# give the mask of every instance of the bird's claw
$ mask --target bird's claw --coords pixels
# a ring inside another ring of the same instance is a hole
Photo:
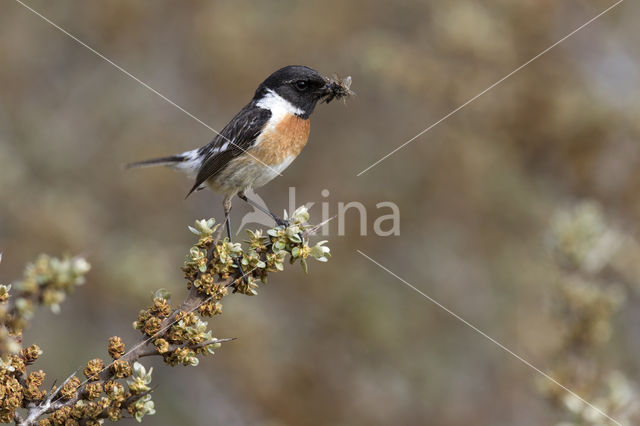
[[[290,227],[292,224],[289,220],[280,218],[278,217],[274,217],[274,221],[276,222],[276,225],[285,227],[286,228]]]
[[[293,225],[291,221],[286,219],[279,218],[274,216],[273,218],[276,223],[277,226],[281,226],[285,228],[289,228]],[[300,239],[301,242],[304,243],[304,234],[300,230],[297,234]]]
[[[235,258],[234,262],[240,275],[236,280],[236,281],[241,280],[244,284],[248,284],[248,282],[246,278],[246,274],[245,274],[243,269],[239,258]]]

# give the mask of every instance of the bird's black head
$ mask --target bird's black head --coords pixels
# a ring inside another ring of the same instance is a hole
[[[331,93],[331,86],[328,81],[316,71],[306,66],[286,66],[272,73],[258,88],[253,99],[263,106],[268,107],[270,102],[273,103],[281,102],[274,94],[283,99],[293,106],[296,110],[296,115],[307,119],[313,111],[317,102],[328,97]]]

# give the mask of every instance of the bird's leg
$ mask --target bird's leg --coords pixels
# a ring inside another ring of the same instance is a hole
[[[281,218],[266,208],[248,198],[244,192],[239,192],[238,195],[239,198],[251,205],[257,209],[270,216],[275,222],[279,226],[284,226],[286,227],[290,225],[289,221]]]
[[[230,243],[231,242],[230,221],[230,213],[232,206],[232,197],[228,196],[226,196],[223,201],[223,206],[225,217],[225,222],[227,231],[227,235],[229,239]]]
[[[243,191],[238,193],[238,197],[264,213],[270,216],[275,222],[278,226],[282,226],[287,227],[291,226],[291,221],[283,219],[279,217],[266,208],[251,200],[246,196]],[[302,232],[299,232],[298,235],[301,241],[304,242],[304,237]]]
[[[227,232],[228,239],[230,243],[232,242],[231,231],[230,226],[231,228],[230,219],[230,213],[232,206],[231,196],[230,198],[229,196],[224,198],[223,205],[225,216],[225,220]],[[234,258],[234,262],[240,274],[240,278],[246,283],[245,275],[239,258]]]

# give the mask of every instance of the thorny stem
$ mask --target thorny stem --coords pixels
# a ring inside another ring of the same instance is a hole
[[[282,269],[282,257],[269,260],[268,254],[285,253],[291,256],[291,263],[300,258],[306,271],[305,259],[310,256],[324,262],[329,255],[329,249],[320,243],[311,248],[305,244],[306,237],[315,233],[322,224],[313,227],[302,225],[309,219],[306,210],[294,211],[298,221],[295,226],[299,226],[302,231],[291,231],[287,228],[273,233],[267,230],[268,236],[262,237],[261,231],[256,234],[250,232],[250,237],[258,239],[265,238],[264,243],[257,243],[259,247],[250,258],[249,262],[254,262],[257,257],[261,270],[256,272],[257,266],[245,273],[239,269],[228,269],[212,273],[209,266],[203,271],[199,262],[206,260],[204,265],[215,265],[220,259],[219,249],[225,245],[218,246],[218,238],[202,243],[209,236],[207,232],[213,226],[207,221],[196,221],[196,227],[200,231],[201,241],[192,250],[207,248],[202,257],[198,259],[197,268],[190,264],[189,254],[185,263],[191,270],[184,269],[187,281],[188,294],[179,306],[171,311],[167,317],[156,316],[159,325],[151,329],[139,328],[143,335],[132,345],[130,350],[118,357],[110,351],[112,357],[131,366],[140,358],[157,355],[165,357],[175,354],[177,350],[188,349],[196,353],[213,344],[232,341],[234,338],[222,339],[208,339],[203,342],[190,344],[186,341],[172,340],[172,326],[178,322],[184,314],[190,314],[206,303],[221,299],[227,292],[211,294],[209,290],[201,288],[202,282],[206,282],[208,286],[225,289],[232,286],[233,293],[238,291],[245,294],[256,293],[250,287],[244,288],[243,284],[250,284],[242,279],[246,276],[265,282],[267,273]],[[41,417],[67,407],[72,409],[80,401],[90,398],[90,384],[93,390],[98,384],[103,388],[108,381],[122,379],[122,372],[115,371],[113,361],[94,376],[79,384],[72,397],[60,391],[79,371],[74,372],[61,386],[51,391],[48,397],[38,401],[28,402],[26,418],[16,413],[13,418],[17,425],[28,426],[35,426]],[[148,395],[152,390],[138,393],[134,393],[117,406],[117,409],[125,410],[140,399]],[[152,342],[163,339],[165,347],[157,348]],[[106,410],[93,419],[110,417]],[[84,418],[79,420],[81,425],[89,420]],[[296,232],[301,238],[291,238]]]
[[[160,355],[155,347],[149,345],[152,340],[163,337],[175,321],[179,312],[193,312],[208,298],[201,294],[193,283],[196,279],[190,279],[190,289],[188,295],[178,308],[173,310],[171,314],[161,322],[160,332],[151,337],[144,335],[131,347],[135,348],[118,359],[132,364],[140,358],[155,355]],[[28,409],[28,415],[26,419],[21,418],[17,412],[14,418],[16,425],[23,426],[32,426],[37,424],[39,418],[66,406],[73,406],[84,396],[86,385],[90,382],[86,379],[78,389],[74,397],[68,400],[54,399],[58,392],[78,371],[77,371],[52,393],[50,397],[42,401],[37,405]],[[235,340],[235,337],[225,339],[218,339],[194,345],[173,345],[170,350],[182,347],[187,347],[194,350],[211,344]],[[99,383],[103,385],[115,375],[110,368],[112,363],[104,368],[99,375],[98,380],[91,381],[91,383]],[[237,276],[233,276],[221,281],[226,286],[233,286],[241,273],[236,273]],[[129,403],[135,402],[149,392],[131,396]],[[213,256],[213,250],[208,250],[207,257],[210,262]],[[122,404],[123,408],[128,405]]]
[[[198,344],[190,345],[170,345],[167,352],[172,352],[180,348],[186,348],[194,350],[203,348],[212,344],[229,342],[237,339],[235,338],[224,338],[220,339],[214,339],[203,342]],[[155,347],[139,353],[139,358],[156,355],[159,355]]]

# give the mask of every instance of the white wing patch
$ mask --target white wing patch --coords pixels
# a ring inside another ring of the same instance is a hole
[[[191,177],[195,177],[197,174],[202,162],[202,158],[199,152],[199,149],[195,149],[190,151],[184,152],[181,154],[185,159],[184,161],[172,164],[171,166],[176,169],[185,173]]]

